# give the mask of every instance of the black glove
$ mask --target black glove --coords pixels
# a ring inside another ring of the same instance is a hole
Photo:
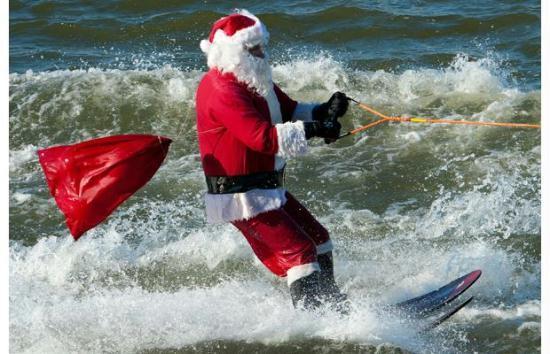
[[[345,94],[340,92],[335,92],[327,102],[319,105],[314,108],[312,114],[313,120],[318,121],[324,121],[332,117],[337,118],[343,116],[346,112],[348,108],[349,104],[349,100]]]
[[[308,140],[313,137],[320,137],[325,138],[325,142],[329,143],[335,141],[339,137],[341,128],[341,124],[337,120],[333,121],[329,120],[321,121],[304,122],[305,136]]]

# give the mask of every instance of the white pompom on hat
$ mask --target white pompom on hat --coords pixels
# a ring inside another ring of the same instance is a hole
[[[243,9],[217,20],[213,25],[208,39],[200,41],[200,47],[203,52],[208,54],[212,45],[218,44],[222,45],[227,44],[238,44],[252,46],[259,44],[267,44],[269,37],[268,31],[258,18],[246,10]]]

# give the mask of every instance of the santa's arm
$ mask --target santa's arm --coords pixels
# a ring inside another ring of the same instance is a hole
[[[291,157],[305,154],[307,151],[307,145],[303,122],[299,121],[295,122],[289,122],[273,125],[268,121],[261,117],[247,92],[238,88],[236,89],[232,88],[223,92],[216,100],[216,104],[212,105],[213,114],[228,131],[237,139],[250,148],[256,151],[268,154],[277,154],[284,157]]]
[[[282,115],[283,122],[291,121],[293,122],[300,121],[309,122],[313,120],[313,109],[320,104],[318,103],[306,103],[298,102],[292,99],[276,85],[274,85],[274,90],[279,101]]]

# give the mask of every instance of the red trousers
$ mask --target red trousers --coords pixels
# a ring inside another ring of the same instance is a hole
[[[286,277],[289,285],[296,280],[319,270],[319,265],[317,261],[317,255],[332,251],[332,244],[327,230],[310,214],[308,210],[295,199],[291,194],[286,192],[287,202],[282,208],[262,213],[248,220],[241,220],[232,222],[244,235],[256,255],[269,270],[278,276]]]

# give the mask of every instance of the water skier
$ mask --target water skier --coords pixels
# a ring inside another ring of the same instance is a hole
[[[345,94],[336,91],[326,103],[318,104],[298,103],[287,96],[273,81],[266,48],[270,36],[261,20],[244,9],[215,21],[208,39],[200,42],[201,50],[206,54],[209,70],[199,84],[196,95],[197,128],[201,160],[207,183],[206,212],[208,222],[230,222],[242,232],[256,255],[271,272],[287,279],[293,304],[298,308],[315,309],[325,303],[342,312],[346,312],[346,295],[341,293],[334,280],[332,246],[328,231],[282,185],[285,159],[306,154],[308,138],[319,137],[330,140],[339,137],[341,126],[334,118],[342,117],[349,107]]]

